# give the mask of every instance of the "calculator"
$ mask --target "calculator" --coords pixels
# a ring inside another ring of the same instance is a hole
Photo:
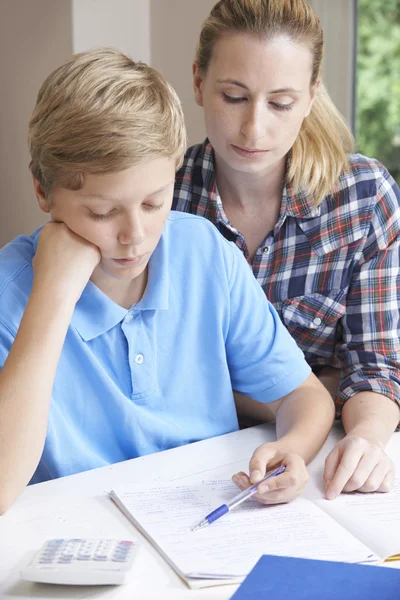
[[[47,541],[28,565],[22,569],[20,574],[22,579],[35,582],[70,585],[114,585],[126,583],[131,568],[138,550],[138,546],[135,542],[127,540],[97,539],[52,539]]]

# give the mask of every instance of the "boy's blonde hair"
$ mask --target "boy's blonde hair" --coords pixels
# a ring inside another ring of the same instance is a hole
[[[30,121],[28,141],[31,157],[31,171],[42,186],[47,197],[55,185],[76,190],[83,186],[85,173],[93,174],[120,171],[152,158],[163,157],[174,159],[178,169],[181,164],[186,146],[186,137],[183,114],[180,102],[174,90],[160,73],[143,63],[133,61],[120,51],[110,48],[101,48],[74,55],[46,78],[38,94],[37,102]]]
[[[214,7],[202,26],[196,57],[200,70],[205,74],[212,57],[213,48],[217,40],[226,33],[244,33],[258,36],[265,40],[279,35],[283,35],[294,41],[307,45],[313,55],[312,72],[310,86],[321,81],[321,66],[323,54],[323,33],[319,20],[310,6],[303,0],[220,0]],[[287,183],[293,187],[295,193],[302,190],[313,195],[316,206],[320,203],[326,195],[334,191],[338,184],[340,174],[348,168],[348,153],[353,151],[354,143],[353,137],[344,119],[331,100],[325,88],[321,83],[316,93],[316,97],[309,116],[305,118],[298,136],[292,148],[290,161],[287,174]]]

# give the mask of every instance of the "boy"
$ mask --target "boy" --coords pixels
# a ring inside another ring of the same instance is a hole
[[[301,353],[266,300],[240,252],[205,219],[170,212],[176,169],[180,166],[185,148],[184,120],[178,98],[162,76],[146,65],[134,62],[118,51],[105,48],[76,55],[45,79],[28,129],[34,187],[39,206],[52,220],[39,232],[17,238],[0,251],[0,475],[0,511],[4,513],[28,482],[36,483],[236,430],[238,425],[232,388],[250,398],[241,398],[239,409],[250,415],[255,402],[270,403],[268,412],[276,418],[279,441],[257,448],[250,463],[251,481],[258,481],[269,466],[283,462],[288,469],[257,495],[261,502],[285,502],[299,494],[307,479],[306,464],[322,446],[333,420],[333,405],[329,395],[312,374]],[[250,478],[242,472],[233,478],[240,488],[249,486]]]

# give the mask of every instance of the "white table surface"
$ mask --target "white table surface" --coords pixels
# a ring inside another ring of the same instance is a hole
[[[131,483],[156,482],[174,480],[232,463],[232,474],[238,470],[238,461],[242,462],[241,468],[246,469],[250,457],[255,448],[262,443],[275,439],[274,425],[262,425],[226,435],[72,476],[28,487],[8,512],[0,518],[0,599],[14,600],[27,598],[46,599],[92,598],[105,600],[118,599],[142,600],[229,599],[238,587],[233,585],[219,586],[194,591],[189,589],[161,557],[122,514],[107,495],[111,488]],[[62,537],[106,537],[138,540],[141,545],[130,583],[124,586],[110,587],[73,587],[36,584],[22,581],[19,577],[20,567],[26,563],[47,539]],[[318,478],[322,472],[324,458],[342,434],[340,428],[335,428],[318,456],[309,467]]]

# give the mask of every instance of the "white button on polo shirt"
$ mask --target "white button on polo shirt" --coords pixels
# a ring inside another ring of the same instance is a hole
[[[135,362],[139,365],[141,365],[142,364],[144,360],[144,356],[143,355],[139,353],[140,354],[137,354],[135,358]]]

